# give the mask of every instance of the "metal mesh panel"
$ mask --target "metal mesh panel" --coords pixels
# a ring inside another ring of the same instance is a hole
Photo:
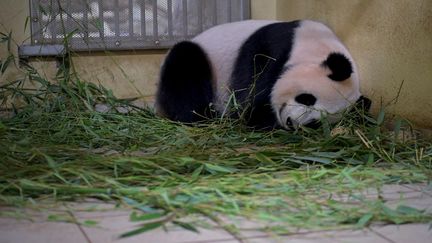
[[[218,24],[242,20],[249,18],[249,0],[243,0],[31,0],[32,40],[32,45],[63,44],[66,37],[72,49],[77,51],[90,50],[109,50],[166,48],[181,40],[191,38],[206,29]]]

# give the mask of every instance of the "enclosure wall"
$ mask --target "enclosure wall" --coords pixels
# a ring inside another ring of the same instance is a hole
[[[353,0],[349,1],[331,0],[252,0],[252,18],[288,20],[308,18],[319,20],[328,24],[349,48],[358,64],[362,83],[362,91],[373,99],[375,113],[381,104],[396,103],[390,106],[389,111],[407,118],[420,126],[432,128],[432,0],[400,0],[396,1],[380,0]],[[166,51],[131,51],[124,52],[89,54],[80,54],[74,57],[74,63],[83,80],[102,83],[113,90],[119,97],[150,97],[154,94],[160,65]],[[30,28],[24,28],[29,9],[28,0],[0,0],[0,32],[8,32],[12,30],[16,44],[29,43]],[[56,64],[53,60],[35,60],[31,62],[40,69],[43,74],[50,78],[54,76]],[[16,70],[9,70],[6,75],[1,76],[0,82],[14,80],[20,72]],[[6,50],[3,45],[0,49],[0,55],[4,57]],[[403,86],[398,97],[398,91],[403,81]]]

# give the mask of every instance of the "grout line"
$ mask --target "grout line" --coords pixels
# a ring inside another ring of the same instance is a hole
[[[86,240],[87,243],[92,243],[92,242],[89,237],[86,233],[85,231],[79,223],[76,218],[72,211],[68,210],[67,213],[72,217],[73,221],[73,222],[78,228]]]
[[[403,184],[399,185],[401,186],[408,189],[418,192],[422,192],[422,190],[420,189],[415,188],[410,185],[412,184]]]
[[[227,238],[225,239],[206,240],[190,241],[180,242],[183,243],[216,243],[231,242],[235,241],[240,243],[241,242],[234,238]]]
[[[79,223],[76,224],[83,235],[86,239],[87,243],[92,243],[92,242],[89,237],[85,231]]]
[[[90,216],[83,216],[79,218],[85,218],[85,219],[89,218],[93,219],[110,218],[129,217],[130,213],[124,214],[114,214],[102,215],[98,214],[100,215]],[[91,213],[101,213],[99,212],[88,212]]]
[[[396,242],[382,234],[369,227],[368,228],[369,232],[370,231],[379,237],[385,240],[390,243],[398,243]]]
[[[427,195],[427,196],[431,196],[432,198],[432,193],[428,191],[423,190],[423,188],[417,189],[413,187],[410,187],[413,185],[409,184],[403,184],[405,185],[400,185],[406,188],[410,189],[417,192],[420,192]],[[418,186],[420,186],[419,184]]]

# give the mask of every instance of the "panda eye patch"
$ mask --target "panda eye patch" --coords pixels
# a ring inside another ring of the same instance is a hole
[[[311,94],[305,93],[301,93],[303,94],[298,95],[295,97],[295,101],[300,104],[307,106],[313,106],[316,102],[317,101],[316,97]]]

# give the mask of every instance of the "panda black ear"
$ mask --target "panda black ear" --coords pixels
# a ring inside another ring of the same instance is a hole
[[[363,110],[367,112],[370,110],[372,103],[372,101],[368,98],[362,95],[356,102],[355,105],[357,109]]]
[[[321,65],[330,69],[332,73],[327,76],[331,79],[335,81],[343,81],[347,79],[351,76],[351,74],[353,71],[351,63],[346,56],[340,53],[331,53],[327,58]]]

